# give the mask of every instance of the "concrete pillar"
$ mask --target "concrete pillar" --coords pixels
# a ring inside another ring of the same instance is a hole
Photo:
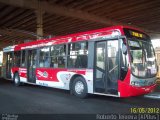
[[[37,37],[38,41],[39,39],[43,39],[43,13],[41,5],[41,1],[39,0],[38,1],[36,14],[37,20]]]

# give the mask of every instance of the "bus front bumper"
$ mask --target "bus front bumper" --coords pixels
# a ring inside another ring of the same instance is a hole
[[[119,83],[118,90],[120,93],[120,97],[124,97],[137,96],[147,94],[153,92],[154,88],[155,90],[156,85],[157,84],[155,84],[148,86],[139,87],[135,86],[132,86],[128,84],[124,83],[120,82],[122,83]]]

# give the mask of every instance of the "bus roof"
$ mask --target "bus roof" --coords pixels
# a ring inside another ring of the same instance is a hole
[[[57,36],[52,38],[39,40],[29,42],[15,45],[13,46],[9,46],[3,49],[4,52],[15,51],[24,50],[22,49],[27,49],[31,48],[30,49],[38,47],[42,47],[51,45],[55,44],[59,44],[71,42],[86,40],[92,39],[105,36],[109,35],[113,35],[112,34],[113,31],[117,31],[121,34],[118,35],[124,35],[123,28],[125,28],[141,31],[142,33],[142,31],[136,28],[135,28],[128,26],[122,26],[118,25],[120,26],[115,26],[103,28],[94,30],[88,31],[72,34],[71,34],[64,36]]]

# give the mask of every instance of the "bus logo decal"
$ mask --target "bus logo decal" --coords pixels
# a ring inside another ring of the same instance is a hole
[[[45,70],[44,72],[38,70],[37,73],[39,76],[46,78],[48,78],[48,74]]]
[[[48,74],[45,70],[45,72],[43,72],[43,77],[48,78]]]

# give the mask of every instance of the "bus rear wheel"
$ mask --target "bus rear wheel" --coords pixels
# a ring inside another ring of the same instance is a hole
[[[79,76],[80,77],[76,77],[73,82],[72,87],[72,93],[76,96],[80,98],[84,98],[87,97],[88,93],[86,92],[88,91],[87,88],[87,84],[83,78]]]
[[[20,86],[20,78],[18,73],[15,73],[14,76],[14,82],[15,86]]]

